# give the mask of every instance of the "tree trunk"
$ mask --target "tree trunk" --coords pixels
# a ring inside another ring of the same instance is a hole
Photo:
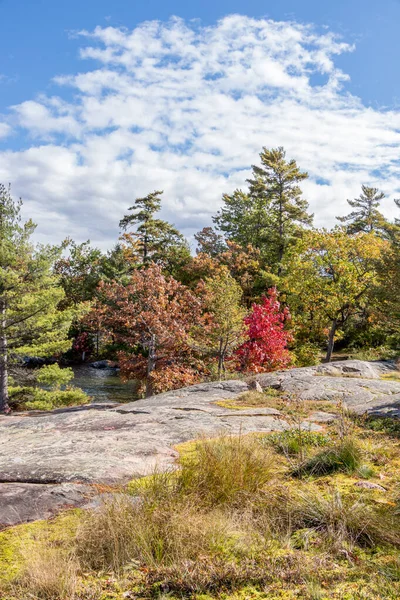
[[[0,300],[0,413],[6,413],[11,412],[8,403],[9,399],[8,392],[8,364],[7,339],[5,329],[6,324],[5,320],[6,310],[5,300]]]
[[[147,367],[146,388],[146,397],[149,397],[153,395],[153,387],[151,379],[151,374],[155,368],[156,358],[155,351],[156,343],[156,339],[153,334],[149,343],[149,350]]]
[[[328,338],[328,344],[326,358],[326,362],[331,362],[332,355],[334,347],[334,339],[337,327],[337,320],[335,319],[332,323]]]
[[[224,362],[223,347],[223,341],[221,337],[220,339],[219,349],[218,356],[218,378],[219,382],[221,379],[221,375],[223,367]]]

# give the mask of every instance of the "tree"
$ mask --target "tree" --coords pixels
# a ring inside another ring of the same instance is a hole
[[[128,284],[100,283],[100,299],[96,312],[102,328],[113,336],[114,343],[118,344],[120,349],[118,354],[122,375],[129,379],[136,379],[145,385],[147,397],[156,392],[191,384],[199,379],[199,364],[193,348],[191,333],[194,327],[200,323],[203,310],[201,298],[173,278],[164,276],[160,266],[151,265],[146,269],[133,271]]]
[[[204,227],[203,229],[194,235],[195,241],[196,239],[198,245],[196,249],[196,254],[206,254],[212,257],[216,257],[226,249],[226,245],[223,236],[219,234],[211,227]]]
[[[71,310],[59,310],[58,306],[66,296],[59,282],[59,277],[53,273],[54,262],[60,258],[62,247],[34,246],[30,239],[36,226],[30,221],[21,224],[20,213],[21,201],[14,201],[11,195],[10,189],[0,184],[0,412],[8,412],[8,370],[10,353],[14,355],[33,354],[37,356],[49,356],[68,349],[70,343],[67,338],[69,328],[75,312]]]
[[[211,316],[211,323],[209,329],[205,332],[207,349],[212,355],[217,357],[218,364],[217,369],[219,380],[225,371],[225,363],[226,359],[237,347],[241,343],[243,328],[243,320],[245,315],[245,311],[241,305],[242,290],[238,283],[233,278],[225,268],[218,276],[206,280],[205,284],[206,296],[206,307]]]
[[[69,255],[61,257],[56,261],[54,271],[59,275],[61,284],[65,292],[65,299],[64,304],[67,306],[77,306],[82,303],[92,300],[95,294],[96,289],[103,276],[102,269],[102,262],[104,257],[99,249],[90,247],[90,242],[87,241],[81,244],[77,244],[72,240],[68,240]]]
[[[268,211],[270,219],[268,242],[274,253],[273,263],[279,276],[282,272],[282,265],[286,250],[294,241],[298,235],[301,227],[312,225],[313,215],[308,213],[308,202],[302,198],[302,192],[299,186],[300,182],[308,178],[308,174],[300,170],[295,160],[286,161],[286,153],[283,147],[269,150],[265,146],[260,154],[261,166],[253,166],[253,176],[248,181],[251,196],[266,198],[268,203]]]
[[[271,288],[267,295],[263,297],[260,304],[253,304],[251,312],[244,320],[246,327],[246,341],[237,349],[235,353],[239,363],[238,369],[242,371],[265,372],[287,367],[291,361],[291,356],[286,344],[291,340],[291,334],[285,328],[285,324],[290,318],[289,308],[282,308],[278,299],[278,294],[276,288]]]
[[[268,244],[270,230],[272,226],[269,211],[269,201],[266,195],[256,194],[249,194],[237,188],[231,195],[227,194],[223,194],[223,206],[212,219],[219,230],[224,232],[225,236],[228,240],[237,244],[243,247],[251,246],[258,250],[265,249]]]
[[[161,201],[160,196],[164,193],[161,191],[155,191],[142,198],[136,199],[134,205],[128,209],[132,213],[124,216],[120,223],[121,230],[126,231],[132,227],[136,228],[134,232],[130,234],[132,238],[137,241],[137,250],[143,264],[147,264],[151,261],[156,263],[164,258],[165,254],[171,250],[171,248],[179,246],[186,246],[185,240],[178,230],[172,225],[166,221],[156,218],[155,215],[161,208]]]
[[[327,332],[327,349],[326,362],[331,360],[336,334],[354,317],[365,314],[371,295],[377,284],[377,267],[383,250],[388,243],[372,233],[360,233],[351,237],[344,228],[337,228],[330,232],[323,230],[310,232],[304,236],[293,253],[288,268],[286,282],[292,309],[295,313],[295,319]]]
[[[357,209],[345,216],[336,218],[343,223],[347,223],[347,230],[349,234],[364,232],[369,233],[374,232],[385,232],[385,226],[388,224],[385,218],[378,209],[381,202],[385,197],[384,193],[375,188],[362,185],[362,192],[359,197],[352,200],[346,200],[351,207]]]
[[[301,171],[294,160],[287,161],[285,150],[281,147],[269,150],[264,147],[260,155],[261,166],[252,166],[252,177],[248,179],[249,193],[236,189],[233,194],[223,196],[224,205],[213,219],[219,230],[223,231],[228,239],[245,247],[249,245],[260,251],[263,263],[268,265],[276,274],[281,275],[286,251],[295,241],[304,227],[312,224],[313,216],[307,212],[309,203],[303,199],[299,183],[308,177],[307,173]]]

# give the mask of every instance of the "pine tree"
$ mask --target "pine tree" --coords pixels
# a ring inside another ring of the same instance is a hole
[[[347,230],[349,234],[364,232],[369,233],[374,231],[381,233],[385,231],[385,227],[387,223],[384,217],[378,209],[382,200],[386,195],[378,189],[362,185],[362,192],[359,197],[352,200],[346,200],[351,207],[357,209],[345,216],[336,218],[341,222],[347,224]]]
[[[134,232],[130,234],[137,242],[138,251],[144,264],[161,260],[167,251],[174,247],[187,245],[181,233],[172,225],[166,221],[155,218],[155,214],[161,209],[161,201],[160,197],[164,191],[155,191],[142,198],[136,199],[134,205],[128,209],[132,213],[124,216],[120,223],[120,227],[125,231],[132,227],[136,228]]]
[[[307,178],[308,174],[300,170],[295,160],[286,160],[286,153],[283,147],[269,150],[264,147],[260,154],[261,166],[253,166],[253,176],[248,180],[251,197],[264,201],[266,210],[267,221],[266,225],[267,229],[265,242],[272,254],[272,265],[280,276],[282,269],[282,264],[287,249],[299,234],[302,227],[312,225],[313,215],[308,212],[308,202],[303,198],[299,183]]]
[[[58,278],[53,271],[54,262],[60,258],[62,247],[42,246],[34,246],[30,239],[36,227],[31,220],[21,225],[20,210],[22,201],[14,201],[11,195],[10,189],[0,184],[0,412],[8,412],[8,382],[9,356],[32,354],[39,356],[50,356],[69,348],[70,342],[67,338],[69,328],[73,317],[77,313],[72,310],[59,310],[58,307],[65,295]]]
[[[224,232],[226,238],[231,241],[244,247],[251,245],[254,248],[261,250],[266,248],[271,224],[269,209],[270,203],[265,194],[249,194],[237,188],[231,195],[223,194],[223,206],[213,218],[213,221],[219,230]]]

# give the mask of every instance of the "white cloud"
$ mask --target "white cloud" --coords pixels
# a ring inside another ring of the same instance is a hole
[[[359,194],[361,182],[378,186],[388,194],[385,210],[389,216],[399,185],[400,112],[371,109],[345,90],[349,76],[335,65],[336,56],[355,49],[329,32],[318,33],[312,26],[232,15],[209,27],[175,18],[167,22],[150,21],[131,30],[98,27],[92,32],[78,32],[84,43],[79,56],[96,61],[91,70],[74,75],[59,75],[53,79],[60,87],[58,96],[41,96],[12,107],[13,118],[33,145],[26,150],[0,153],[0,181],[12,181],[15,193],[25,198],[25,211],[37,219],[42,240],[56,240],[66,235],[82,240],[88,238],[101,246],[111,246],[117,234],[118,222],[134,198],[155,189],[165,189],[163,215],[189,234],[209,223],[220,203],[221,194],[244,184],[251,165],[256,163],[262,146],[283,146],[311,176],[303,187],[319,225],[332,225],[336,215],[347,213],[346,199]],[[73,100],[66,100],[65,91],[72,90]],[[0,125],[0,137],[9,131]]]

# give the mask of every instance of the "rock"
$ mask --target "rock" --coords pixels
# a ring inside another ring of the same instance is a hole
[[[0,483],[0,526],[7,526],[39,519],[49,518],[62,509],[84,505],[94,493],[92,486],[70,483],[66,483],[53,485],[21,483]]]
[[[366,481],[360,481],[353,484],[357,487],[368,489],[376,490],[384,492],[388,491],[384,488],[384,487],[378,484],[372,482]]]
[[[101,361],[96,361],[92,363],[90,363],[90,367],[94,368],[95,369],[114,369],[118,368],[118,364],[115,362],[107,360],[99,360]]]
[[[40,367],[46,364],[46,360],[44,358],[38,357],[31,357],[27,356],[23,358],[23,366],[24,366],[28,368],[35,368]]]
[[[363,361],[344,361],[313,367],[299,368],[283,371],[258,375],[258,381],[264,389],[271,387],[279,390],[288,395],[305,400],[317,401],[342,402],[346,407],[359,414],[367,413],[379,416],[385,416],[400,417],[400,383],[395,381],[377,379],[380,375],[389,371],[388,363],[383,361],[379,362],[364,363]],[[370,378],[360,377],[360,373],[369,374]],[[337,375],[332,375],[332,368]]]
[[[259,382],[256,380],[254,380],[249,383],[249,387],[251,390],[255,390],[257,392],[263,393],[263,389]]]
[[[11,416],[0,416],[0,488],[0,521],[9,523],[44,517],[68,505],[81,506],[90,484],[122,485],[133,477],[149,474],[155,468],[161,469],[173,466],[177,456],[176,445],[205,435],[210,436],[224,432],[239,433],[283,431],[290,426],[276,409],[251,407],[242,411],[224,408],[217,404],[218,400],[235,398],[250,388],[246,381],[234,380],[225,382],[203,383],[122,405],[90,405],[33,414],[15,414]],[[340,401],[358,413],[400,415],[400,382],[369,378],[323,375],[314,366],[256,376],[263,389],[271,387],[282,390],[286,394],[315,401],[321,400]],[[302,427],[318,431],[333,415],[316,411],[313,418],[303,423]],[[380,365],[370,363],[379,373]]]

